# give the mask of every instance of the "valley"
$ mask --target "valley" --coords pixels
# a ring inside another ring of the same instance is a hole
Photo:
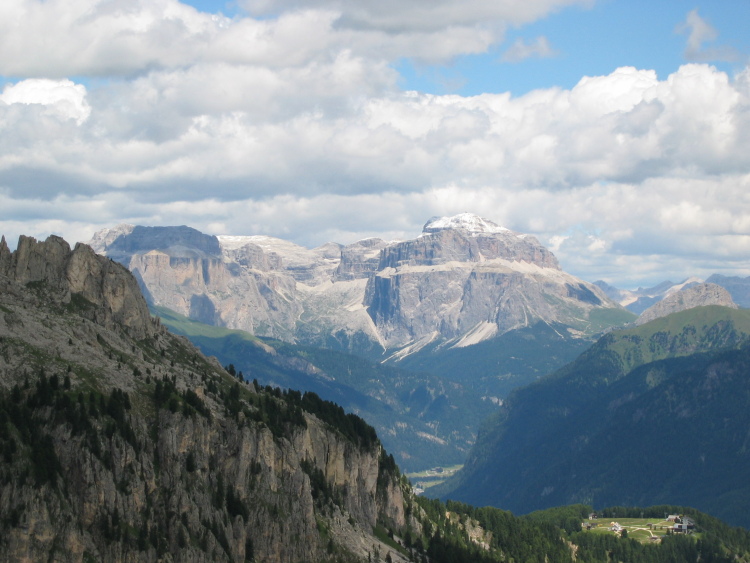
[[[462,463],[475,441],[478,427],[512,391],[566,364],[592,344],[595,334],[633,320],[635,316],[606,297],[599,289],[562,271],[554,255],[531,236],[513,232],[470,213],[428,220],[417,239],[391,242],[371,238],[346,246],[330,243],[311,250],[269,236],[209,236],[188,227],[144,227],[123,225],[95,234],[90,243],[95,250],[127,266],[135,275],[153,312],[171,329],[186,336],[204,352],[263,384],[313,391],[372,422],[401,466],[410,471]]]
[[[411,473],[405,473],[410,480],[417,494],[424,494],[430,488],[441,484],[454,475],[464,466],[462,465],[456,465],[448,467],[435,467],[422,471]]]
[[[683,560],[750,561],[750,535],[689,507],[597,508],[626,522],[636,539],[580,529],[592,507],[584,504],[554,507],[519,517],[501,509],[426,498],[417,494],[374,429],[365,420],[311,391],[297,391],[288,383],[318,380],[345,394],[364,382],[362,403],[380,397],[394,414],[403,404],[402,421],[426,422],[434,410],[464,419],[475,404],[445,409],[458,387],[429,392],[457,382],[408,372],[343,353],[254,336],[241,331],[201,324],[160,307],[152,316],[135,277],[117,263],[55,237],[42,242],[22,237],[14,253],[0,240],[0,506],[6,517],[0,521],[0,556],[3,560],[122,561],[154,562],[159,560],[359,563],[379,559],[396,562],[602,561],[602,550],[624,561],[673,561],[677,551]],[[693,368],[676,372],[701,378],[709,365],[708,395],[732,411],[745,405],[732,367],[743,357],[747,312],[715,306],[686,310],[620,333],[609,333],[558,373],[561,380],[586,381],[579,365],[608,365],[597,359],[615,352],[624,363],[612,363],[599,391],[605,396],[609,385],[654,389],[670,381],[671,367],[654,372],[653,362],[682,361]],[[686,515],[695,522],[695,535],[672,534],[641,542],[641,522],[624,518],[653,517],[665,511]],[[167,325],[197,341],[253,359],[246,372],[205,355],[186,338],[168,330]],[[466,466],[438,467],[414,478],[447,477],[442,487],[478,468],[476,447]],[[549,376],[511,393],[499,406],[489,401],[497,415],[517,403],[517,395],[545,384]],[[696,363],[697,354],[714,345],[726,351]],[[402,387],[408,391],[397,404],[389,394]],[[734,393],[729,397],[717,382],[725,379]],[[253,375],[262,374],[275,382],[261,385]],[[415,382],[428,393],[414,393]]]

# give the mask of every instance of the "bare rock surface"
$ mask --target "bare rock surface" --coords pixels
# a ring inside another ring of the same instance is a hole
[[[701,283],[672,293],[643,312],[635,321],[634,325],[641,325],[658,318],[664,317],[670,314],[702,306],[717,305],[738,309],[730,294],[725,288],[713,283]]]
[[[477,215],[466,213],[455,216],[430,219],[417,239],[391,243],[373,237],[346,246],[330,242],[312,250],[268,235],[210,237],[187,227],[142,228],[124,225],[96,234],[91,241],[97,251],[124,263],[134,273],[149,301],[205,323],[245,330],[254,334],[317,345],[339,342],[344,349],[363,338],[379,349],[402,349],[430,337],[464,347],[540,321],[570,326],[574,335],[595,331],[588,315],[595,309],[620,308],[598,288],[564,272],[553,254],[533,237],[511,231]]]
[[[280,392],[236,381],[213,359],[206,358],[184,338],[174,336],[150,316],[135,279],[126,268],[78,244],[74,250],[56,236],[41,242],[22,236],[16,251],[10,253],[4,239],[0,242],[0,410],[6,425],[0,439],[4,453],[12,442],[15,453],[0,465],[0,510],[3,514],[0,561],[254,561],[285,562],[321,561],[333,556],[349,561],[367,561],[376,552],[400,562],[405,558],[371,533],[376,523],[400,533],[409,525],[420,532],[420,523],[408,521],[406,507],[413,502],[410,486],[384,463],[384,455],[375,435],[365,444],[313,414],[293,408]]]

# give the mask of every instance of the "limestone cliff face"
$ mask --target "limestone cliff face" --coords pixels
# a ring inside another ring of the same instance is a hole
[[[346,246],[341,249],[340,262],[334,274],[333,281],[342,281],[358,279],[366,279],[378,269],[381,260],[380,251],[388,246],[387,242],[377,238],[368,238]]]
[[[175,257],[161,251],[152,250],[144,254],[134,254],[127,266],[139,280],[153,303],[173,310],[198,321],[213,325],[240,328],[259,335],[291,338],[300,308],[295,299],[296,290],[294,281],[287,276],[280,276],[266,270],[252,268],[257,262],[266,267],[267,261],[258,256],[253,263],[252,254],[244,263],[228,264],[219,258],[203,257]],[[248,258],[249,250],[243,257]]]
[[[712,283],[701,283],[681,290],[674,292],[644,311],[634,322],[636,326],[641,325],[661,317],[677,312],[701,306],[718,305],[738,309],[727,289]]]
[[[183,339],[173,335],[150,317],[135,280],[125,268],[79,244],[72,252],[63,239],[52,237],[42,243],[23,237],[14,253],[0,242],[0,510],[0,559],[4,561],[242,561],[299,562],[328,560],[366,561],[376,547],[381,556],[404,562],[403,556],[371,535],[376,523],[402,534],[407,526],[421,534],[420,523],[408,520],[406,507],[413,501],[408,485],[389,464],[373,431],[359,421],[359,433],[336,423],[344,415],[325,402],[239,382]],[[304,409],[311,404],[317,415]]]
[[[120,226],[114,230],[114,236],[105,231],[96,234],[92,240],[95,250],[116,260],[128,267],[138,280],[147,299],[153,304],[166,307],[203,323],[242,329],[255,334],[293,340],[295,322],[301,311],[296,294],[295,280],[285,273],[276,271],[281,265],[281,258],[273,253],[267,253],[257,244],[250,242],[227,248],[225,254],[217,238],[188,227],[136,227]]]
[[[454,218],[438,218],[427,223],[419,239],[392,245],[382,250],[378,270],[368,281],[364,304],[388,347],[427,338],[454,339],[457,345],[467,345],[538,321],[555,322],[576,326],[595,308],[617,307],[596,287],[563,272],[554,256],[533,238],[504,229],[471,215]]]
[[[373,237],[344,246],[332,242],[312,250],[269,236],[207,236],[186,227],[152,228],[122,226],[115,229],[116,235],[100,232],[92,240],[96,250],[122,262],[135,274],[151,302],[203,322],[313,345],[362,346],[380,350],[402,348],[423,340],[453,340],[453,345],[466,346],[539,321],[569,324],[577,333],[587,333],[589,311],[599,308],[619,308],[601,290],[562,271],[554,255],[533,237],[513,232],[470,213],[451,217],[430,219],[417,239],[391,243]]]
[[[123,325],[132,331],[134,338],[145,338],[153,333],[151,317],[137,284],[131,275],[110,260],[98,255],[89,247],[79,243],[72,252],[67,242],[57,236],[50,236],[45,242],[38,242],[34,238],[21,236],[15,252],[9,253],[4,237],[0,243],[0,274],[12,281],[21,284],[42,284],[44,290],[51,291],[61,302],[84,307],[96,322],[104,326]]]

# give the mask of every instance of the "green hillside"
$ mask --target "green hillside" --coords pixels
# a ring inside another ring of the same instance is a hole
[[[526,385],[572,361],[593,344],[591,340],[572,336],[564,325],[553,325],[540,322],[530,326],[512,331],[495,338],[468,347],[454,348],[428,346],[412,355],[396,361],[389,361],[389,364],[414,371],[425,371],[459,382],[476,390],[484,395],[500,398],[506,397],[513,389]],[[627,320],[632,320],[632,314]]]
[[[669,503],[692,505],[737,524],[749,526],[750,491],[745,478],[750,472],[747,430],[750,425],[750,384],[749,311],[707,307],[684,312],[635,328],[608,334],[568,366],[534,384],[513,392],[499,412],[487,421],[463,470],[435,493],[472,503],[486,503],[520,512],[580,501],[594,506]]]
[[[623,371],[627,372],[639,365],[664,358],[688,355],[700,351],[721,349],[735,346],[746,339],[750,333],[750,310],[739,310],[713,305],[683,311],[657,319],[641,326],[610,333],[610,338],[606,339],[606,347],[619,355],[623,363]]]

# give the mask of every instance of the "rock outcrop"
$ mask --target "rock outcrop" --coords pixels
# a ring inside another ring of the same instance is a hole
[[[719,285],[711,283],[701,283],[672,293],[647,309],[633,323],[638,326],[667,315],[700,306],[717,305],[738,309],[728,291]]]
[[[73,250],[58,236],[40,242],[22,236],[15,253],[0,241],[0,506],[0,558],[4,561],[319,561],[331,559],[365,562],[375,551],[396,561],[405,561],[402,554],[372,535],[377,524],[401,535],[408,528],[421,534],[410,488],[365,422],[316,397],[240,383],[182,338],[174,336],[150,316],[135,279],[125,268],[80,244]]]
[[[340,252],[340,261],[334,274],[333,279],[334,282],[361,279],[366,279],[377,270],[380,263],[380,255],[381,251],[388,246],[387,242],[378,238],[368,238],[343,247]]]
[[[83,309],[83,313],[102,326],[122,325],[128,328],[135,338],[145,338],[153,334],[153,325],[148,308],[133,277],[112,261],[96,254],[89,246],[79,243],[72,252],[66,240],[52,235],[45,242],[39,242],[31,237],[21,236],[15,252],[9,252],[5,239],[0,242],[0,275],[17,284],[30,285],[50,294],[63,304]]]
[[[293,340],[295,323],[301,312],[296,292],[296,281],[286,273],[277,271],[281,264],[280,256],[272,252],[265,252],[261,246],[249,240],[232,238],[222,245],[217,237],[205,234],[188,227],[131,227],[124,225],[114,229],[114,236],[105,231],[97,233],[91,241],[96,251],[124,264],[135,276],[150,303],[168,308],[204,323],[243,329],[255,334]]]

